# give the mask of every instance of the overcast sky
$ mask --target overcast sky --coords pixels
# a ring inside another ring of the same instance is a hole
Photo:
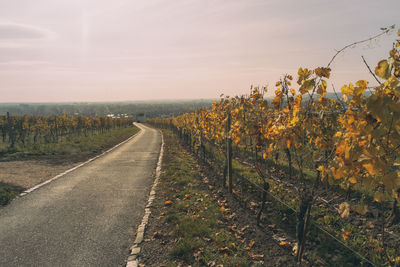
[[[118,101],[159,99],[218,98],[220,94],[232,95],[248,93],[250,85],[268,85],[272,94],[275,82],[285,73],[296,74],[299,66],[313,68],[326,65],[337,50],[352,42],[364,39],[380,32],[380,28],[394,24],[400,26],[400,1],[343,0],[292,0],[140,0],[0,0],[0,102]],[[343,83],[363,79],[371,80],[367,69],[361,59],[362,54],[373,68],[378,59],[385,58],[396,36],[395,32],[375,41],[346,51],[333,65],[332,81],[338,89]]]

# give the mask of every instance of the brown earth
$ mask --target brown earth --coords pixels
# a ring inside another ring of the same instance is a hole
[[[274,228],[261,228],[256,225],[256,215],[247,208],[243,207],[225,188],[221,188],[221,178],[212,171],[198,161],[197,167],[198,175],[197,179],[201,181],[207,180],[207,183],[200,182],[198,189],[206,191],[214,200],[219,205],[223,205],[229,207],[229,211],[225,215],[225,219],[223,223],[232,233],[240,235],[240,243],[245,244],[252,244],[248,252],[248,261],[246,265],[251,266],[296,266],[295,258],[291,254],[291,249],[281,245],[272,237],[277,234]],[[168,194],[168,191],[180,191],[184,188],[175,188],[164,186],[162,180],[157,189],[156,196],[145,234],[139,257],[139,261],[142,266],[170,266],[171,260],[168,256],[169,251],[175,246],[178,240],[169,235],[158,236],[154,234],[160,231],[168,231],[169,228],[161,218],[166,214],[167,207],[163,204],[165,200],[164,194]],[[166,140],[166,144],[163,161],[163,165],[166,166],[170,159],[169,152],[171,144],[167,134],[164,130],[164,137]],[[183,262],[175,262],[171,265],[186,266]],[[180,152],[187,150],[178,144]],[[168,179],[163,173],[159,179]],[[219,266],[212,262],[207,266]],[[196,263],[192,266],[203,266],[203,264]]]
[[[77,165],[85,160],[84,157],[77,161],[69,159],[50,158],[48,159],[38,159],[16,160],[0,162],[0,182],[13,185],[19,187],[26,189],[30,188],[47,180]]]

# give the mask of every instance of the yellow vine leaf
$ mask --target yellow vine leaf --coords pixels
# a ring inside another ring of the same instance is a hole
[[[240,137],[238,136],[236,136],[233,140],[235,144],[238,144],[240,141]]]
[[[347,96],[351,96],[353,95],[354,87],[352,83],[350,83],[349,86],[345,85],[342,86],[341,91],[343,95]]]
[[[291,145],[291,140],[289,139],[287,139],[286,142],[286,146],[289,150]]]
[[[340,137],[344,134],[340,131],[339,131],[335,133],[334,137]]]
[[[342,178],[343,174],[343,172],[341,168],[337,169],[336,170],[333,166],[331,169],[332,175],[335,178],[333,179],[338,179]]]
[[[322,180],[325,179],[326,174],[326,170],[324,166],[322,165],[321,165],[316,169],[321,172],[321,178]]]
[[[353,184],[357,183],[357,179],[354,177],[350,177],[348,181]]]
[[[320,77],[324,77],[329,79],[330,75],[330,73],[331,69],[329,68],[321,67],[323,68],[319,67],[315,69],[315,74]]]
[[[311,71],[306,68],[305,69],[299,68],[298,73],[298,77],[299,75],[297,82],[300,86],[304,80],[307,80],[312,73],[312,71]]]
[[[281,241],[279,245],[281,246],[290,247],[290,243],[287,241]]]
[[[336,154],[338,155],[342,155],[345,151],[346,147],[346,143],[342,141],[339,146],[337,146],[336,150]]]
[[[265,155],[265,159],[268,158],[269,154],[270,156],[273,151],[273,148],[272,147],[268,147],[266,150],[265,154],[263,155]]]
[[[321,96],[325,96],[326,95],[326,91],[327,85],[326,81],[322,80],[321,79],[321,84],[318,86],[317,93],[321,95]]]
[[[299,90],[301,94],[305,94],[312,89],[313,89],[313,88],[315,84],[315,79],[310,79],[312,80],[305,80],[299,89]]]
[[[350,151],[351,147],[350,146],[346,146],[345,149],[344,153],[345,151],[345,160],[350,160]]]
[[[377,172],[374,167],[374,165],[370,162],[368,162],[361,165],[368,171],[371,176],[375,175]]]
[[[379,76],[380,78],[387,79],[390,77],[390,73],[389,64],[387,60],[382,60],[378,62],[378,64],[375,69],[375,74]]]
[[[351,233],[352,232],[348,230],[346,231],[342,231],[342,234],[343,240],[347,240],[349,236]]]
[[[365,91],[367,87],[368,82],[364,80],[360,80],[356,82],[357,87],[354,88],[354,90],[353,95],[355,96],[359,96],[363,95],[363,94]]]
[[[364,147],[368,142],[368,140],[359,140],[358,143],[359,147]]]

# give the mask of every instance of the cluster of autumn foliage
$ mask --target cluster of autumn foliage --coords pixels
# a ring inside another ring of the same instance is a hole
[[[397,40],[387,59],[380,61],[376,66],[374,75],[380,85],[373,88],[368,87],[368,82],[362,79],[354,84],[344,85],[341,89],[342,97],[336,99],[326,98],[327,83],[331,70],[328,66],[312,70],[299,68],[296,89],[292,87],[293,79],[292,75],[286,75],[276,83],[275,98],[269,102],[263,97],[265,88],[254,88],[250,96],[224,97],[218,102],[214,102],[211,109],[205,109],[173,118],[152,121],[156,123],[171,124],[177,128],[190,134],[195,143],[209,142],[218,146],[223,145],[227,137],[232,138],[233,142],[242,148],[253,144],[258,151],[263,151],[263,157],[267,158],[280,151],[290,155],[298,166],[302,177],[305,164],[313,166],[318,173],[321,181],[338,183],[347,188],[356,189],[362,187],[375,191],[374,199],[378,202],[382,202],[388,194],[399,201],[400,178],[400,80],[399,40]],[[230,132],[226,132],[226,122],[229,113],[232,121]]]
[[[313,69],[300,68],[296,79],[290,75],[284,75],[275,85],[275,96],[271,101],[263,97],[268,88],[253,87],[250,96],[223,97],[209,109],[203,109],[172,118],[154,119],[149,122],[162,127],[172,127],[189,140],[195,149],[201,149],[206,144],[223,151],[232,141],[240,151],[255,151],[255,160],[261,162],[261,158],[276,162],[280,154],[285,155],[289,166],[288,176],[292,179],[308,180],[306,172],[313,171],[316,175],[311,184],[299,182],[305,186],[300,192],[304,193],[299,204],[298,226],[304,227],[305,231],[298,231],[298,242],[304,239],[307,229],[307,213],[310,214],[311,206],[316,197],[316,192],[323,184],[325,189],[332,185],[338,185],[349,192],[354,190],[373,198],[379,204],[390,200],[394,205],[388,223],[392,226],[400,221],[398,206],[400,199],[400,65],[399,54],[400,40],[396,40],[387,59],[380,60],[371,74],[379,84],[373,87],[369,86],[367,81],[362,80],[341,87],[341,97],[335,92],[336,98],[327,98],[327,87],[331,72],[330,65]],[[364,215],[368,209],[364,204],[350,206],[348,202],[343,202],[338,209],[341,218],[349,217],[350,209]],[[293,175],[292,166],[297,169],[297,176]],[[381,215],[382,221],[389,219]],[[301,252],[297,255],[301,258]]]
[[[224,97],[218,102],[214,102],[212,108],[199,110],[173,118],[152,120],[156,124],[170,125],[189,136],[195,147],[207,143],[223,148],[228,138],[239,147],[244,148],[251,146],[257,151],[262,152],[264,159],[272,158],[283,152],[289,161],[290,169],[293,162],[299,171],[298,178],[305,179],[304,169],[314,169],[317,175],[310,193],[321,184],[336,184],[346,189],[372,193],[375,201],[393,200],[393,214],[392,222],[398,222],[398,204],[400,200],[400,68],[399,50],[400,41],[396,40],[386,59],[380,61],[372,74],[379,84],[375,87],[368,87],[368,81],[360,80],[354,84],[344,85],[341,89],[342,97],[334,99],[326,97],[327,85],[331,70],[328,66],[312,70],[300,68],[295,83],[292,75],[286,75],[276,83],[275,96],[271,102],[264,98],[265,88],[254,88],[249,96]],[[343,203],[339,210],[342,217],[347,217],[351,208],[361,213],[368,211],[365,206],[350,207],[347,203]],[[231,123],[228,132],[226,126],[229,116]]]
[[[8,113],[6,117],[5,115],[0,115],[0,129],[2,137],[2,142],[12,148],[17,144],[23,146],[28,144],[49,143],[57,143],[61,137],[80,136],[86,136],[104,132],[112,129],[131,126],[133,122],[133,118],[113,118],[104,116],[100,117],[72,116],[70,117],[65,115],[59,116],[32,116],[28,115],[22,116],[10,116]]]

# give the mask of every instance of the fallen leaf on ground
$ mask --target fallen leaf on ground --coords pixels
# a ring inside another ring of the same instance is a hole
[[[343,240],[347,240],[349,236],[351,233],[352,232],[348,230],[346,231],[342,231],[342,234]]]
[[[221,252],[225,252],[229,251],[229,248],[227,247],[223,247],[219,248],[220,253]]]
[[[280,246],[284,246],[290,248],[291,247],[290,242],[286,241],[281,241],[280,244]]]
[[[264,255],[262,254],[254,254],[250,252],[248,252],[249,257],[253,260],[260,260],[264,258]]]
[[[249,226],[250,225],[247,225],[245,226],[239,230],[242,232],[245,231]]]
[[[344,202],[339,205],[339,213],[341,217],[341,218],[345,218],[349,217],[350,209],[350,205],[346,202]]]
[[[155,232],[154,231],[153,238],[160,238],[164,235],[159,231]]]

